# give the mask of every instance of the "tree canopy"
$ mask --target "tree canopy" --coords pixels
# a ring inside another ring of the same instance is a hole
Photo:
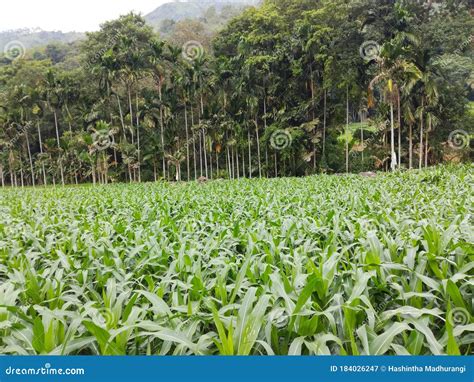
[[[66,45],[51,44],[42,49],[24,51],[21,46],[12,47],[0,57],[0,172],[2,185],[29,185],[62,183],[170,180],[192,180],[200,177],[221,178],[299,176],[318,173],[357,172],[371,170],[394,170],[424,167],[447,161],[471,160],[472,151],[470,145],[474,115],[474,68],[472,34],[474,23],[467,1],[361,0],[265,0],[261,6],[249,8],[233,19],[209,42],[209,35],[193,21],[185,22],[175,29],[174,36],[165,41],[139,15],[129,14],[104,24],[99,32],[89,33],[84,41]]]

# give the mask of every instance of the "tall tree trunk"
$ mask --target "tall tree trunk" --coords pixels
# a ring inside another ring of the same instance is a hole
[[[23,166],[22,161],[20,156],[20,176],[21,184],[21,188],[24,188],[24,177]]]
[[[166,181],[167,177],[167,171],[166,166],[165,151],[164,130],[164,117],[163,113],[162,96],[162,79],[160,79],[159,87],[158,88],[159,92],[160,108],[160,119],[161,141],[161,147],[163,155],[162,156],[162,163],[163,177]]]
[[[200,176],[203,177],[203,157],[202,152],[203,148],[202,139],[202,132],[200,129],[198,133],[199,135],[199,151],[200,169]]]
[[[261,156],[260,149],[259,135],[258,122],[258,118],[256,115],[255,120],[255,128],[256,132],[257,150],[258,165],[259,173],[259,178],[262,178]]]
[[[138,171],[138,180],[140,184],[141,182],[141,147],[140,143],[139,114],[139,110],[138,91],[136,94],[136,119],[137,139],[137,151]]]
[[[423,123],[424,123],[423,117],[424,99],[422,99],[422,107],[420,123],[420,139],[419,158],[419,167],[420,171],[422,169],[423,157],[423,141],[424,127]]]
[[[39,141],[40,154],[43,154],[42,139],[40,125],[39,119],[37,122],[37,126]],[[46,187],[47,185],[47,180],[46,171],[45,169],[44,162],[42,162],[43,183]]]
[[[213,169],[212,152],[212,142],[210,146],[209,157],[209,170],[210,178],[212,181],[213,177]]]
[[[185,124],[186,142],[186,148],[187,174],[187,180],[189,183],[190,179],[190,156],[189,143],[190,145],[189,138],[188,119],[187,108],[187,104],[185,100],[184,105]]]
[[[312,65],[311,67],[310,65],[310,79],[311,99],[311,103],[312,121],[316,120],[315,119],[315,90]],[[315,171],[317,167],[317,163],[316,156],[317,158],[316,151],[316,143],[313,143],[313,168]],[[313,134],[316,134],[316,128],[313,129]]]
[[[324,102],[323,121],[323,144],[322,155],[325,161],[326,145],[326,136],[327,116],[327,91],[325,88],[324,93]]]
[[[243,146],[242,149],[242,168],[243,178],[246,178],[245,169],[246,169],[245,162],[245,150]]]
[[[431,131],[432,127],[432,120],[431,115],[428,122],[429,124],[427,131],[426,130],[425,148],[425,168],[429,167],[428,166],[428,162],[429,146],[429,132]]]
[[[235,176],[235,170],[234,153],[234,146],[232,146],[230,152],[230,162],[231,174],[232,174],[231,178],[233,179],[237,178]]]
[[[409,125],[409,168],[410,170],[413,169],[413,127],[411,123]]]
[[[123,137],[125,141],[126,139],[126,131],[124,119],[123,113],[119,96],[116,94],[117,101],[118,103],[119,113],[122,129]]]
[[[240,172],[239,155],[239,151],[237,145],[235,151],[236,160],[235,160],[237,168],[237,179],[240,179]]]
[[[57,116],[57,112],[55,109],[54,112],[55,128],[56,132],[57,144],[59,155],[59,164],[61,177],[61,181],[63,186],[65,185],[64,178],[64,172],[62,163],[60,142],[59,131],[58,120]]]
[[[206,136],[205,129],[202,129],[203,139],[203,148],[204,166],[205,170],[206,178],[209,178],[208,170],[207,151]],[[203,95],[201,81],[200,79],[200,86],[201,90],[200,95],[200,116],[199,114],[200,124],[204,114],[204,110]]]
[[[130,122],[131,142],[133,146],[135,144],[134,133],[134,128],[133,109],[131,91],[131,86],[129,85],[127,85],[128,98],[129,106]]]
[[[401,155],[402,138],[401,140],[402,134],[402,127],[401,108],[400,91],[397,87],[397,101],[398,121],[398,166],[400,170],[401,168]]]
[[[205,174],[206,178],[209,178],[208,169],[207,150],[207,146],[205,129],[202,130],[203,148],[203,154],[204,162]]]
[[[14,156],[12,151],[10,149],[9,155],[8,162],[10,177],[11,188],[12,187],[16,186],[15,182],[14,169]]]
[[[94,163],[93,161],[91,168],[91,172],[93,183],[93,185],[96,185],[96,164],[94,159]],[[54,176],[53,178],[53,183],[54,181]]]
[[[226,160],[228,175],[229,179],[232,179],[231,160],[230,159],[230,151],[228,146],[226,146]]]
[[[390,103],[391,123],[391,171],[396,171],[397,161],[395,149],[395,143],[394,122],[394,111],[393,100],[391,100]]]
[[[196,135],[194,130],[195,129],[192,129],[193,141],[193,155],[194,175],[196,181],[197,179],[197,156],[196,139]],[[193,105],[191,101],[190,113],[191,111],[191,126],[194,128],[194,114]]]
[[[349,88],[347,84],[346,89],[346,121],[345,142],[345,148],[346,168],[346,173],[350,172],[349,171],[349,144],[348,140],[349,122]]]
[[[249,165],[248,169],[249,173],[249,178],[252,179],[252,157],[251,146],[251,142],[250,127],[248,130],[248,147]]]
[[[33,163],[31,151],[30,144],[28,136],[28,132],[26,130],[25,134],[27,145],[28,154],[29,158],[30,170],[31,171],[32,183],[33,187],[35,187],[35,179]]]
[[[123,112],[122,109],[121,102],[119,97],[117,93],[116,95],[117,103],[118,103],[119,113],[121,123],[123,140],[125,142],[127,142],[126,134],[126,130]],[[128,164],[127,166],[127,170],[125,173],[125,177],[127,181],[127,172],[128,174],[128,179],[131,184],[132,180],[131,177],[130,168]],[[122,153],[122,160],[124,160],[123,155]]]
[[[264,127],[264,134],[266,133],[267,129],[267,105],[266,94],[266,90],[264,90],[263,105],[263,109],[264,113],[263,117]],[[268,177],[269,162],[268,161],[268,143],[265,147],[265,153],[266,173],[266,177]]]
[[[2,188],[5,188],[5,183],[4,172],[3,165],[0,164],[0,176],[1,180]]]

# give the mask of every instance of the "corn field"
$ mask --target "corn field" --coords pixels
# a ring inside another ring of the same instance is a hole
[[[0,190],[0,354],[105,355],[391,355],[473,354],[474,339],[473,300],[474,281],[473,167],[467,165],[381,175],[371,180],[356,175],[262,180],[219,181],[204,183],[163,183]]]

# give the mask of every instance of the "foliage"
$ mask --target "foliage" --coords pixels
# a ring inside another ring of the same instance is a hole
[[[472,33],[474,22],[465,0],[422,4],[418,1],[332,0],[267,0],[257,7],[250,7],[233,19],[209,42],[211,34],[199,20],[178,22],[166,41],[147,24],[144,18],[132,13],[103,24],[99,32],[89,33],[81,45],[50,45],[31,54],[0,58],[0,176],[2,187],[58,183],[97,183],[228,178],[299,176],[324,172],[335,173],[365,170],[395,170],[470,160],[472,156],[470,138],[472,134],[473,67]],[[102,145],[101,155],[90,154],[95,125],[101,121],[107,123],[109,144]],[[206,18],[220,18],[209,9]]]

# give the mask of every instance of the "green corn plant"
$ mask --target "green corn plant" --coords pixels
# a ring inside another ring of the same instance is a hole
[[[371,180],[355,175],[341,177],[327,175],[286,179],[261,179],[191,183],[117,184],[11,189],[0,189],[0,354],[103,355],[384,355],[472,354],[474,329],[472,293],[474,261],[472,218],[473,166],[466,165],[436,167],[419,171],[382,174]]]

